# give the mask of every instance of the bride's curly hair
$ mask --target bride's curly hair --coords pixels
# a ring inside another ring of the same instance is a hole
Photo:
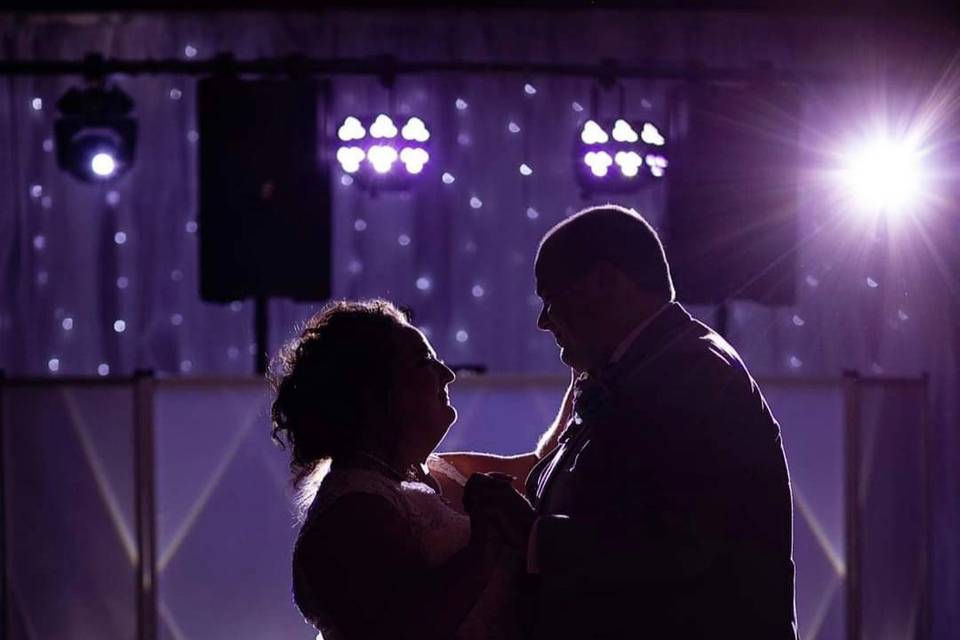
[[[363,429],[369,427],[370,417],[384,407],[370,406],[386,400],[392,383],[397,330],[409,323],[407,315],[390,302],[382,299],[359,301],[334,301],[327,304],[304,324],[298,337],[283,346],[271,365],[268,377],[275,395],[271,410],[272,437],[281,447],[290,449],[290,467],[295,487],[300,489],[321,463],[354,447]]]

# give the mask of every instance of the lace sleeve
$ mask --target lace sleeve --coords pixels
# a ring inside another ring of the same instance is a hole
[[[453,482],[462,487],[466,484],[467,478],[453,465],[437,454],[430,454],[426,462],[430,473],[436,477],[441,476],[448,479]]]

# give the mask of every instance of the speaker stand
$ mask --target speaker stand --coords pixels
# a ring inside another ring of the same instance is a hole
[[[256,373],[261,376],[267,374],[268,360],[268,320],[269,298],[261,295],[255,298],[254,324],[255,344],[255,363]]]

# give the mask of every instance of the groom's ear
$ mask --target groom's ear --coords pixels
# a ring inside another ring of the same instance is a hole
[[[623,274],[619,268],[611,261],[604,259],[596,263],[591,270],[592,289],[602,295],[607,295],[613,292],[619,287]]]

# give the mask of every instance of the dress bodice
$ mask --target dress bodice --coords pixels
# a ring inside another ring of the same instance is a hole
[[[378,472],[364,469],[334,469],[324,478],[307,514],[297,542],[298,547],[308,539],[311,528],[323,525],[319,517],[342,497],[355,493],[372,494],[385,499],[405,519],[423,557],[430,567],[437,567],[467,545],[470,535],[470,520],[451,506],[432,488],[425,483],[413,481],[398,482]],[[511,553],[503,553],[486,588],[456,633],[455,640],[470,640],[493,637],[512,638],[517,637],[515,618],[512,612],[515,605],[514,570],[518,565],[517,557]],[[338,634],[323,605],[312,592],[304,567],[298,565],[295,552],[293,570],[295,599],[303,615],[322,632],[317,637],[323,640],[347,640]],[[460,482],[456,470],[436,456],[431,456],[428,465],[433,474],[441,473]]]

